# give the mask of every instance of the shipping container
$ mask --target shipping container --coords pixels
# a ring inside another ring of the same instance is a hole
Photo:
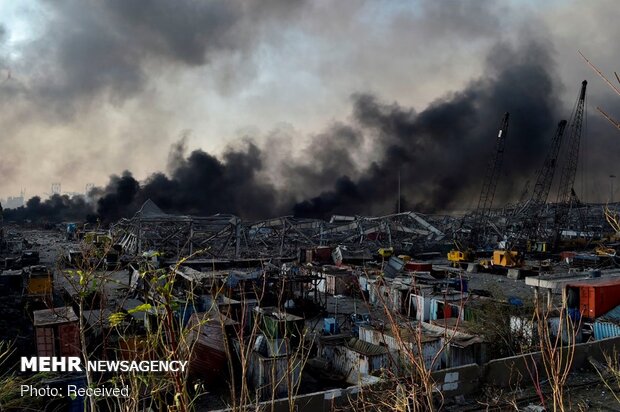
[[[422,272],[431,272],[432,270],[432,264],[430,263],[425,263],[408,261],[405,265],[405,271]]]
[[[79,333],[78,319],[71,307],[61,307],[57,308],[33,311],[37,352],[38,356],[79,356],[81,352]]]
[[[614,281],[592,282],[591,281],[566,285],[566,297],[568,309],[579,308],[583,318],[592,320],[606,313],[620,304],[620,279]]]
[[[40,265],[38,266],[32,266],[24,270],[24,272],[27,279],[27,291],[30,296],[50,296],[52,292],[52,276],[47,267]]]

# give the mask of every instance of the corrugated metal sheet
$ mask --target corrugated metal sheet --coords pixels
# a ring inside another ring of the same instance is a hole
[[[290,338],[292,344],[298,343],[303,335],[305,323],[304,319],[280,310],[274,307],[264,307],[266,308],[255,307],[255,313],[260,324],[261,331],[269,338],[275,339],[286,338]]]
[[[405,329],[401,332],[402,342],[398,342],[398,340],[389,333],[385,333],[375,329],[371,326],[360,326],[359,331],[360,340],[369,342],[375,345],[387,346],[389,349],[397,351],[409,351],[414,354],[419,354],[417,341],[418,337],[417,333]],[[441,337],[425,335],[424,333],[420,337],[422,349],[422,354],[426,367],[435,371],[441,367],[440,362],[432,362],[436,354],[442,351],[443,347]]]
[[[388,353],[388,349],[386,347],[372,344],[356,338],[352,338],[347,342],[346,346],[357,352],[370,356],[375,355],[382,355]]]
[[[610,322],[613,323],[620,324],[620,305],[618,305],[618,306],[608,312],[602,316],[597,319],[602,321],[606,322]]]
[[[387,368],[390,363],[389,350],[385,347],[374,345],[354,338],[347,341],[345,345],[327,345],[322,348],[321,356],[329,362],[332,369],[340,374],[346,376],[347,382],[354,384],[358,384],[363,377],[381,369]]]
[[[188,325],[189,335],[189,339],[192,344],[192,349],[189,368],[192,375],[201,377],[208,385],[214,382],[219,378],[220,372],[226,368],[228,356],[226,352],[233,352],[229,346],[230,337],[235,336],[235,327],[237,323],[223,315],[215,312],[210,313],[195,313],[191,315]]]
[[[385,276],[389,278],[393,278],[397,276],[403,269],[405,265],[405,261],[395,256],[391,256],[389,260],[387,265],[385,266],[384,271]]]
[[[368,287],[369,285],[369,296],[371,304],[383,307],[384,306],[388,309],[398,313],[408,314],[409,308],[404,307],[409,290],[407,288],[400,284],[393,283],[383,284],[369,280]]]
[[[464,347],[460,347],[453,345],[449,345],[445,351],[443,358],[446,368],[456,367],[475,363],[482,364],[486,361],[486,347],[485,343],[480,342]]]
[[[424,342],[422,347],[423,351],[422,355],[424,360],[425,367],[430,370],[436,370],[440,369],[441,365],[438,361],[433,362],[437,354],[441,352],[444,349],[442,341],[438,339],[438,340]],[[417,353],[417,349],[418,348],[414,347],[414,353]]]
[[[55,324],[60,324],[70,322],[77,322],[78,318],[75,313],[71,307],[61,307],[57,308],[38,310],[33,312],[34,322],[34,326],[43,326]]]
[[[256,351],[252,351],[249,362],[248,378],[251,385],[257,393],[259,400],[266,400],[271,399],[274,394],[276,399],[286,396],[289,391],[293,391],[299,385],[301,374],[301,363],[297,360],[289,356],[269,357],[265,357]]]
[[[599,340],[607,338],[620,336],[620,325],[609,322],[605,322],[597,320],[593,325],[594,339]]]
[[[355,278],[352,274],[348,273],[335,273],[331,274],[329,273],[324,274],[326,285],[326,289],[327,293],[334,295],[343,294],[350,294],[350,291],[355,289],[354,286],[356,282]]]

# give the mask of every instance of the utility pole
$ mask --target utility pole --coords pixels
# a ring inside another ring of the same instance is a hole
[[[614,180],[616,176],[612,174],[609,175],[610,181],[610,199],[609,201],[610,203],[614,203],[614,189],[613,184],[614,186]]]

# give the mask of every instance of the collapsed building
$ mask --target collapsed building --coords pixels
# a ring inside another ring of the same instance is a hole
[[[206,217],[198,217],[166,214],[149,199],[131,219],[122,219],[111,227],[111,234],[128,254],[139,254],[151,250],[156,250],[172,260],[199,254],[201,258],[218,260],[265,259],[276,257],[283,259],[295,259],[300,249],[308,249],[328,245],[340,245],[342,253],[348,256],[371,259],[374,252],[381,247],[396,247],[400,249],[411,249],[417,246],[421,251],[424,245],[446,240],[446,230],[456,221],[448,216],[426,216],[412,212],[402,213],[380,217],[334,216],[328,221],[316,219],[303,219],[287,216],[255,222],[246,222],[233,215],[217,215]]]

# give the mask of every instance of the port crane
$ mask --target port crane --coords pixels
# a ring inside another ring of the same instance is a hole
[[[485,176],[476,209],[473,214],[473,219],[469,236],[462,241],[455,236],[455,242],[456,249],[451,250],[448,254],[448,259],[454,264],[473,260],[474,255],[472,250],[472,246],[477,246],[481,244],[485,238],[490,214],[502,166],[509,123],[509,114],[507,111],[502,117],[499,130],[496,138],[494,152],[487,165]]]
[[[554,243],[554,247],[557,247],[561,234],[562,229],[566,226],[571,208],[579,203],[574,187],[577,170],[581,138],[582,134],[584,118],[584,114],[586,107],[586,95],[587,81],[584,79],[572,114],[569,129],[567,158],[561,171],[556,204],[554,230],[555,236]]]
[[[523,224],[522,229],[519,235],[516,243],[528,242],[532,242],[546,238],[545,234],[541,232],[540,218],[547,202],[555,173],[563,138],[567,123],[567,120],[561,120],[558,124],[551,141],[551,145],[542,166],[538,171],[536,181],[531,196],[527,201],[520,209],[517,216]]]
[[[489,160],[486,172],[474,217],[471,234],[471,239],[474,244],[479,244],[485,237],[487,230],[487,221],[489,218],[499,178],[503,160],[509,123],[509,114],[507,111],[502,118],[495,145],[494,155]]]

